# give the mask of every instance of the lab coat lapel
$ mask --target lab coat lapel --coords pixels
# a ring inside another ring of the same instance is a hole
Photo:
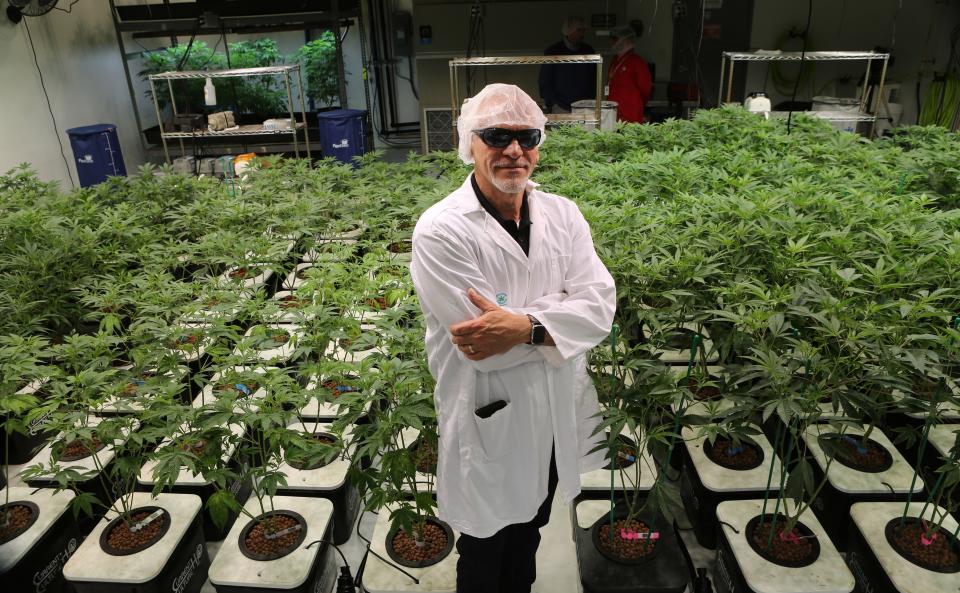
[[[527,257],[518,243],[490,214],[483,210],[484,222],[483,220],[484,231],[500,248],[525,265],[527,264]]]
[[[528,255],[526,262],[529,270],[534,270],[533,266],[539,259],[544,251],[543,245],[547,213],[545,209],[541,208],[540,192],[536,189],[537,184],[529,181],[527,190],[528,192],[528,209],[531,222]]]
[[[528,266],[528,257],[517,243],[501,225],[491,216],[487,212],[480,203],[474,191],[469,174],[466,180],[457,191],[457,209],[465,215],[482,217],[481,223],[483,232],[494,241],[497,246],[514,258]],[[537,184],[528,183],[528,191]]]

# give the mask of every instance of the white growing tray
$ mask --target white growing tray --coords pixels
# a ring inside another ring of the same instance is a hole
[[[65,578],[71,581],[87,582],[91,581],[130,584],[145,583],[157,578],[175,551],[202,507],[201,499],[197,495],[162,493],[153,498],[149,493],[135,492],[132,496],[133,507],[154,506],[164,508],[170,514],[170,527],[158,542],[148,548],[132,554],[123,556],[113,556],[103,551],[99,544],[100,536],[110,521],[119,515],[113,511],[108,511],[66,564],[63,571]]]
[[[844,465],[836,459],[831,464],[826,476],[830,484],[839,491],[849,494],[862,493],[886,494],[891,492],[902,493],[909,493],[914,470],[880,429],[874,429],[869,437],[885,448],[892,455],[892,466],[883,472],[872,473],[858,471]],[[827,424],[811,425],[803,436],[809,451],[814,457],[821,470],[825,468],[828,460],[818,441],[818,435],[837,432]],[[848,427],[845,434],[856,437],[865,434],[862,429]],[[917,480],[912,492],[921,492],[924,488],[921,480]]]
[[[301,586],[309,578],[311,569],[318,553],[322,549],[322,545],[306,546],[312,541],[324,538],[334,510],[331,502],[327,499],[289,496],[273,496],[271,509],[293,511],[302,516],[307,524],[307,535],[299,548],[284,557],[270,561],[252,560],[243,555],[239,546],[239,538],[249,519],[242,514],[234,524],[211,563],[208,574],[211,583],[217,586],[225,586],[276,589],[290,589]],[[261,513],[258,499],[252,495],[243,508],[254,517]]]
[[[820,555],[812,564],[801,569],[779,566],[764,559],[755,552],[746,539],[746,527],[749,520],[761,513],[763,501],[755,500],[721,501],[716,512],[723,535],[729,544],[734,556],[730,561],[736,561],[750,590],[756,593],[850,593],[855,588],[855,579],[813,512],[805,512],[799,520],[817,536],[820,546]],[[783,502],[789,512],[793,512],[795,507],[792,501],[788,500]],[[772,513],[773,505],[771,500],[767,511]]]
[[[312,470],[297,469],[285,462],[280,465],[279,471],[286,475],[288,489],[317,491],[321,492],[335,490],[345,485],[350,464],[349,453],[344,452],[329,464]],[[326,422],[306,421],[306,430],[313,433],[320,432],[331,433],[331,424]],[[304,429],[300,422],[293,422],[286,427],[299,433]],[[348,426],[343,435],[343,440],[349,443],[352,431]]]
[[[67,510],[75,494],[69,490],[57,491],[53,489],[45,488],[38,489],[22,487],[8,487],[0,490],[0,500],[6,500],[7,493],[11,502],[28,501],[38,505],[38,516],[34,523],[25,531],[14,539],[0,545],[0,575],[4,574],[19,563],[35,544]]]

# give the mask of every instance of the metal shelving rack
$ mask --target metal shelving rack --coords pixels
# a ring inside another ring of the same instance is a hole
[[[867,61],[863,88],[859,102],[859,114],[817,115],[828,121],[851,121],[871,123],[869,137],[874,136],[877,113],[868,113],[866,108],[869,98],[870,87],[869,82],[872,65],[874,61],[882,60],[882,69],[876,95],[878,109],[883,96],[883,92],[890,54],[870,51],[816,51],[806,52],[770,50],[759,50],[750,52],[722,52],[720,78],[721,84],[718,94],[718,105],[723,103],[723,82],[725,72],[727,76],[726,87],[726,103],[731,102],[734,70],[735,62],[742,62],[802,61]]]
[[[547,125],[576,124],[585,124],[594,123],[599,130],[601,118],[601,95],[603,79],[603,60],[601,56],[596,54],[586,54],[584,55],[544,56],[480,57],[476,58],[456,58],[449,61],[451,97],[452,105],[452,130],[454,146],[458,143],[456,124],[460,108],[458,68],[474,67],[561,64],[596,64],[597,68],[596,91],[595,117],[590,118],[575,114],[547,114]]]
[[[192,140],[217,137],[235,137],[269,135],[292,135],[295,154],[300,157],[299,149],[298,132],[302,129],[304,133],[304,141],[308,159],[311,158],[309,134],[306,119],[306,105],[303,92],[303,83],[299,64],[253,68],[201,71],[172,71],[148,76],[157,118],[161,125],[161,137],[166,161],[170,163],[170,157],[167,139],[179,139],[182,156],[186,154],[184,140]],[[167,81],[171,107],[175,117],[178,113],[172,81],[181,80],[236,78],[270,75],[283,75],[287,94],[287,105],[292,129],[274,130],[265,130],[262,125],[244,125],[232,130],[214,131],[204,130],[193,132],[165,132],[163,128],[155,81]],[[294,72],[297,78],[302,121],[298,122],[295,117],[291,76]]]

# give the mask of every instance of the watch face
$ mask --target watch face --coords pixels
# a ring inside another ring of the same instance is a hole
[[[534,323],[532,333],[532,342],[535,344],[542,344],[545,340],[546,331],[544,326],[538,323]]]

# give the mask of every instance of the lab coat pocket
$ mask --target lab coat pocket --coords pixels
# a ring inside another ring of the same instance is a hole
[[[512,447],[514,440],[511,436],[513,405],[508,402],[506,406],[500,409],[487,418],[482,418],[474,414],[474,418],[478,430],[481,448],[487,461],[494,461],[505,455]]]

